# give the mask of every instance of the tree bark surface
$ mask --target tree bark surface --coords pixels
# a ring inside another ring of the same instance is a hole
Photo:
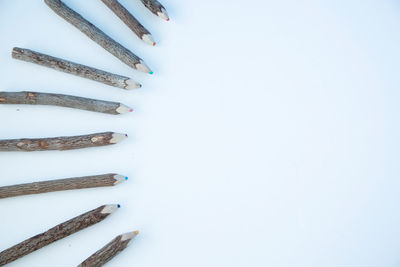
[[[60,224],[54,227],[43,233],[37,235],[1,252],[0,253],[0,266],[7,264],[13,261],[39,249],[54,242],[70,235],[81,230],[97,223],[103,220],[111,214],[109,213],[101,213],[105,206],[104,205],[93,210],[76,217]]]
[[[101,70],[84,65],[76,63],[30,50],[16,47],[14,47],[12,53],[13,58],[37,64],[57,70],[63,72],[71,74],[103,83],[108,85],[125,89],[128,87],[127,81],[131,78],[111,73]]]

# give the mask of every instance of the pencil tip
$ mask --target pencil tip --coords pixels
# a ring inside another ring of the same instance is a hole
[[[148,73],[152,75],[152,74],[155,72],[151,71]]]
[[[131,240],[140,232],[138,231],[134,231],[132,232],[126,233],[121,235],[121,241]]]
[[[115,133],[113,133],[112,136],[111,141],[110,139],[109,143],[114,144],[115,144],[127,138],[128,136],[127,134]]]
[[[127,177],[126,177],[122,175],[114,175],[114,179],[117,181],[114,182],[114,186],[115,185],[119,184],[127,180]]]
[[[126,86],[125,85],[125,89],[129,90],[139,88],[143,87],[142,86],[141,84],[131,79],[127,79],[125,82]]]
[[[117,207],[120,208],[122,206],[119,204],[117,204]]]
[[[133,110],[133,109],[123,104],[120,104],[120,105],[116,110],[117,113],[122,114],[129,112],[132,112]]]
[[[112,204],[108,205],[105,205],[101,212],[103,214],[110,214],[116,211],[120,206],[119,204],[115,205],[117,204]]]
[[[135,65],[137,69],[137,70],[148,73],[151,72],[151,71],[147,65],[145,64],[143,60],[140,60],[140,63],[139,63]]]
[[[161,8],[161,12],[158,12],[157,15],[167,21],[169,21],[169,17],[165,9],[163,8]]]
[[[153,42],[153,46],[157,45],[155,44],[157,43]]]
[[[151,34],[145,34],[142,36],[142,40],[146,43],[150,45],[153,45],[154,47],[155,43]]]

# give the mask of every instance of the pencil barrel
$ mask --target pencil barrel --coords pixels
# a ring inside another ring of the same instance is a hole
[[[135,232],[129,233],[117,236],[111,241],[102,248],[93,254],[79,265],[77,267],[93,267],[102,266],[113,258],[119,253],[125,249],[131,241],[137,234],[139,232]],[[125,238],[128,234],[129,238]]]
[[[131,78],[115,74],[91,67],[66,60],[48,55],[44,54],[31,50],[22,48],[14,47],[12,51],[12,56],[13,58],[51,68],[62,72],[67,73],[99,82],[112,86],[124,89],[127,89],[128,85],[127,81]]]
[[[43,233],[37,235],[28,239],[1,252],[0,253],[0,266],[7,264],[13,261],[37,250],[54,242],[70,235],[88,227],[97,223],[103,220],[111,214],[108,212],[104,212],[104,210],[107,206],[103,205],[91,211],[85,213],[67,221],[60,224],[54,227]]]
[[[25,195],[46,193],[50,192],[72,190],[90,188],[113,186],[119,182],[116,178],[117,174],[102,174],[104,175],[99,175],[80,177],[45,181],[23,184],[0,187],[0,199]]]
[[[142,39],[144,35],[149,34],[150,34],[148,30],[127,10],[124,6],[120,4],[118,0],[102,0],[103,3],[116,15],[141,39]]]
[[[49,138],[27,139],[16,139],[0,140],[0,151],[23,151],[28,152],[35,151],[58,150],[69,150],[85,148],[93,147],[104,146],[115,144],[114,140],[115,137],[113,132],[105,132],[101,133],[98,133],[86,135],[75,136],[59,137]]]

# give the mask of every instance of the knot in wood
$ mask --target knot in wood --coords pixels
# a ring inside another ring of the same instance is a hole
[[[104,139],[104,136],[96,136],[92,138],[91,139],[91,140],[93,143],[100,142]]]
[[[39,146],[42,148],[47,148],[49,146],[47,142],[43,140],[39,142]]]
[[[36,94],[31,92],[28,92],[26,96],[26,100],[27,98],[28,100],[36,98]]]

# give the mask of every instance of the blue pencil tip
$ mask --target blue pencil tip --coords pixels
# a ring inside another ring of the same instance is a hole
[[[125,177],[125,180],[128,180],[128,177]]]
[[[120,208],[121,206],[122,205],[118,204],[117,207]]]

